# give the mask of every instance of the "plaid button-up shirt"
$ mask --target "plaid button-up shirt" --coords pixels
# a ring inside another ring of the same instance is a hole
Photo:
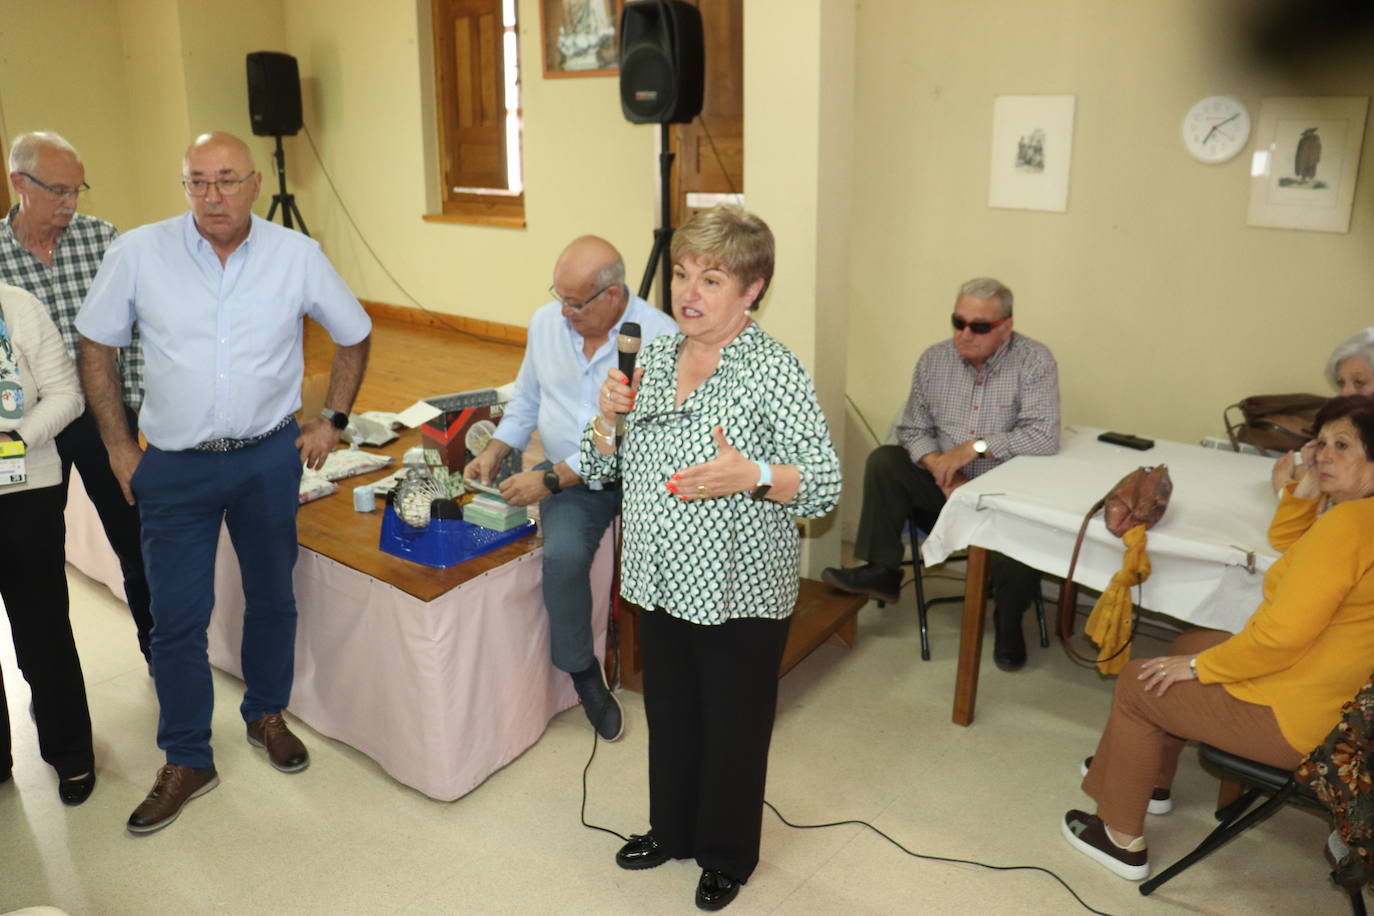
[[[1048,347],[1014,332],[1003,346],[977,370],[955,348],[951,339],[932,346],[921,355],[913,374],[912,389],[896,435],[914,463],[933,451],[943,452],[972,439],[985,438],[991,458],[978,458],[962,470],[970,479],[1017,455],[1052,455],[1058,452],[1061,422],[1057,365]]]
[[[87,290],[99,267],[107,248],[118,234],[112,223],[78,212],[60,237],[53,255],[53,265],[49,268],[22,245],[13,229],[13,221],[19,207],[15,205],[0,224],[0,280],[26,290],[43,302],[60,333],[69,355],[75,362],[80,335],[75,326],[75,319],[83,303]],[[139,409],[143,396],[143,357],[136,330],[130,344],[118,350],[124,400],[135,412]]]

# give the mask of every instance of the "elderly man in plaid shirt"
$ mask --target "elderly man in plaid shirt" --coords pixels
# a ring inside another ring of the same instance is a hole
[[[79,336],[73,323],[109,244],[118,232],[110,223],[75,211],[81,194],[89,190],[80,156],[67,140],[52,132],[31,132],[16,137],[9,152],[9,180],[19,199],[0,225],[0,280],[26,290],[43,302],[61,334],[69,355],[75,361]],[[150,660],[149,636],[152,626],[149,591],[142,558],[138,509],[126,502],[89,409],[59,434],[56,441],[62,464],[63,500],[74,463],[121,565],[126,598],[137,629],[139,646],[146,660]],[[125,413],[131,429],[136,428],[136,413],[143,397],[143,359],[136,335],[119,356]]]
[[[867,458],[863,504],[855,554],[867,563],[856,568],[823,570],[823,581],[841,590],[889,602],[897,602],[902,582],[902,528],[914,515],[923,530],[929,531],[952,490],[1016,455],[1050,455],[1058,451],[1061,424],[1057,365],[1047,346],[1013,332],[1013,292],[994,278],[976,278],[960,287],[952,316],[953,338],[926,349],[917,363],[907,404],[897,430],[900,446],[882,445]],[[1027,659],[1021,620],[1039,585],[1039,572],[1001,554],[992,554],[991,574],[995,606],[995,664],[1007,672],[1021,668]]]

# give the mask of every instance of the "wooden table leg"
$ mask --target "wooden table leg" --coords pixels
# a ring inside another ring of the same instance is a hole
[[[957,725],[968,726],[973,721],[984,631],[988,565],[988,554],[984,548],[971,545],[968,549],[964,607],[952,721]]]

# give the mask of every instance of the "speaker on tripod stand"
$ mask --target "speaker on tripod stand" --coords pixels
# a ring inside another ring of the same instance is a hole
[[[669,123],[689,123],[701,113],[704,95],[704,34],[700,10],[683,0],[632,0],[623,7],[620,25],[620,92],[623,116],[632,123],[656,123],[660,125],[660,226],[654,231],[654,243],[638,293],[642,299],[648,296],[657,266],[661,263],[663,307],[671,312],[669,249],[673,233],[671,222],[671,169],[675,156],[669,149]]]
[[[297,222],[301,232],[309,237],[308,229],[296,205],[294,195],[287,192],[282,136],[295,136],[303,126],[301,95],[297,60],[286,53],[264,51],[249,53],[246,58],[249,109],[253,134],[259,136],[274,136],[276,140],[275,159],[280,190],[273,196],[267,219],[271,222],[280,208],[282,223],[286,228],[294,228]]]

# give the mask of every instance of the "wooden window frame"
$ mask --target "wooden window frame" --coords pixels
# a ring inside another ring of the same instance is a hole
[[[438,145],[441,213],[425,215],[425,220],[513,227],[525,227],[524,191],[513,194],[498,193],[512,184],[506,170],[506,150],[503,0],[431,0],[434,46],[435,92],[435,117]],[[476,53],[460,61],[457,47],[462,40],[477,45]],[[493,188],[497,193],[463,192],[457,187]],[[516,34],[520,29],[517,13]]]

